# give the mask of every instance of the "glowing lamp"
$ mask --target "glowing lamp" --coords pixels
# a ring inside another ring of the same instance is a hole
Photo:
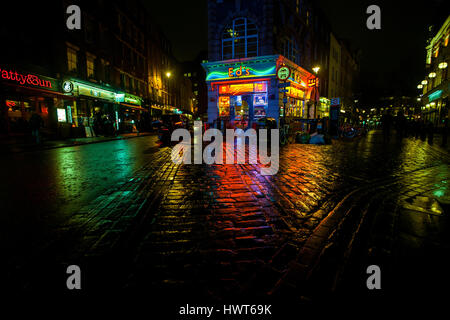
[[[423,85],[425,85],[429,82],[427,80],[423,80],[421,83]]]
[[[422,89],[423,87],[422,83],[421,85],[420,83],[417,87],[418,89]]]
[[[429,75],[429,78],[433,78],[436,77],[436,73],[435,72],[431,72]]]
[[[438,66],[439,69],[443,69],[447,68],[447,62],[441,62]]]

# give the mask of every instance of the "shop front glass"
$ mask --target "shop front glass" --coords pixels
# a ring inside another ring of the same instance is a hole
[[[49,106],[53,106],[53,99],[36,96],[23,96],[19,97],[11,97],[5,100],[5,106],[2,106],[7,109],[7,113],[9,125],[9,132],[23,134],[28,132],[28,123],[33,112],[35,112],[40,115],[44,123],[44,127],[48,127],[49,119],[48,115],[49,113]]]
[[[218,101],[219,115],[219,119],[223,122],[226,127],[233,127],[245,129],[251,127],[252,123],[260,118],[265,117],[267,113],[267,81],[262,81],[260,82],[253,82],[233,84],[225,84],[219,85],[219,97]]]

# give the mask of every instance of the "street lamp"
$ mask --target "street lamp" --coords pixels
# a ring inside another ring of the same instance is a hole
[[[438,66],[439,69],[443,69],[447,68],[447,62],[441,62]]]
[[[420,83],[417,87],[418,89],[422,89],[423,87],[422,83],[421,85]]]
[[[436,73],[435,72],[431,72],[429,75],[429,78],[433,78],[436,77]]]
[[[167,100],[168,104],[168,108],[170,104],[170,102],[174,102],[172,101],[170,101],[170,82],[168,81],[167,87],[168,91],[167,89],[168,93],[167,91],[168,98]],[[169,71],[167,71],[165,75],[169,80],[171,76],[171,72]]]
[[[315,103],[314,110],[314,118],[318,117],[317,116],[317,95],[319,92],[318,84],[317,82],[318,78],[316,81],[315,88],[316,92],[315,93],[315,98],[314,105]],[[311,69],[315,72],[316,76],[316,78],[318,73],[320,69],[320,67],[318,66],[316,66]],[[309,118],[309,113],[308,116]]]
[[[427,80],[423,80],[421,83],[423,85],[425,85],[429,82]]]

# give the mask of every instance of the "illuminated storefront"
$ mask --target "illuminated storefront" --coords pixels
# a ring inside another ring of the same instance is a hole
[[[19,68],[13,67],[0,66],[0,100],[1,108],[0,112],[2,125],[2,133],[10,135],[24,135],[29,133],[28,122],[34,112],[40,115],[44,123],[44,131],[46,135],[52,135],[56,134],[62,120],[66,122],[71,119],[65,115],[63,116],[60,110],[64,110],[64,105],[70,105],[74,98],[65,96],[61,91],[60,80],[49,77],[28,72]]]
[[[291,61],[280,55],[272,55],[259,57],[203,63],[202,65],[206,71],[206,80],[208,87],[208,122],[220,128],[231,127],[245,128],[253,127],[259,118],[268,117],[275,118],[278,122],[281,116],[288,118],[309,118],[311,113],[310,108],[315,96],[311,80],[315,83],[316,77]],[[278,79],[276,72],[283,65],[290,69],[290,77],[285,81]],[[286,112],[284,116],[284,108],[286,108]]]
[[[63,82],[63,89],[66,94],[77,98],[73,106],[69,106],[73,120],[74,126],[95,127],[94,121],[96,117],[106,119],[114,124],[115,129],[121,132],[135,132],[137,129],[137,123],[140,121],[142,114],[146,109],[142,107],[143,98],[124,92],[119,91],[111,87],[97,85],[86,81],[71,78]]]
[[[330,107],[330,99],[324,97],[320,97],[319,99],[319,103],[317,109],[317,116],[318,118],[329,117]]]

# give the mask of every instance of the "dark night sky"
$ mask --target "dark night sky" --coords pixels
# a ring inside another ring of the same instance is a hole
[[[427,26],[434,21],[443,22],[449,12],[444,0],[411,1],[399,0],[382,1],[364,0],[317,0],[320,6],[328,17],[333,30],[341,38],[348,39],[354,48],[361,48],[361,71],[363,92],[368,95],[373,94],[378,95],[382,92],[388,94],[415,94],[416,86],[424,77],[425,53],[425,44],[427,32]],[[207,50],[207,0],[175,1],[147,1],[147,6],[156,23],[160,25],[172,44],[174,55],[181,61],[193,59],[202,50]],[[375,4],[381,7],[381,30],[367,30],[366,25],[367,16],[366,9],[370,4]]]
[[[148,9],[155,23],[159,25],[172,44],[173,53],[179,61],[193,60],[201,50],[207,50],[207,43],[208,39],[207,26],[208,21],[207,16],[207,0],[142,0]]]

